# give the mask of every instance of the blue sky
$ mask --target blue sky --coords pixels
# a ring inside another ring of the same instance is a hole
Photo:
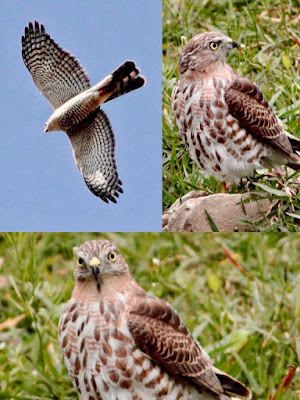
[[[161,1],[121,0],[75,1],[5,1],[1,2],[1,33],[0,37],[2,81],[0,102],[1,110],[0,182],[1,186],[0,213],[0,231],[161,231]],[[44,124],[52,112],[52,107],[39,92],[23,62],[21,54],[21,37],[28,22],[35,20],[44,24],[47,32],[59,45],[72,53],[81,63],[88,73],[92,84],[96,83],[127,59],[134,59],[148,81],[145,87],[107,103],[103,107],[111,122],[116,138],[116,157],[119,175],[123,183],[123,193],[116,204],[106,204],[89,191],[74,163],[68,136],[63,132],[43,133]]]

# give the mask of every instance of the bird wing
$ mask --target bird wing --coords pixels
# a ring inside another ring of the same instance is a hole
[[[218,379],[212,369],[212,365],[208,355],[194,339],[174,309],[167,303],[160,299],[147,295],[144,291],[135,296],[135,301],[131,301],[131,308],[128,322],[128,326],[137,346],[152,359],[168,371],[175,375],[190,379],[199,386],[204,387],[217,394],[222,394],[224,391]]]
[[[271,145],[272,147],[285,153],[293,159],[297,160],[298,156],[294,153],[289,137],[285,132],[282,124],[275,114],[260,90],[251,80],[238,76],[228,88],[225,93],[225,100],[228,106],[230,112],[238,121],[241,126],[249,133],[253,135],[257,138]]]
[[[93,194],[99,197],[104,201],[108,203],[110,201],[116,203],[116,199],[123,191],[121,187],[122,183],[118,176],[115,160],[115,138],[109,120],[103,110],[97,109],[87,117],[84,121],[80,123],[67,133],[70,139],[73,151],[74,158],[77,165],[82,174],[86,184]]]
[[[77,59],[68,52],[64,50],[46,33],[43,25],[41,25],[36,20],[34,25],[30,22],[28,27],[25,27],[25,34],[22,38],[22,54],[25,65],[29,71],[38,89],[48,100],[55,109],[60,106],[68,100],[90,87],[90,81],[85,71]]]

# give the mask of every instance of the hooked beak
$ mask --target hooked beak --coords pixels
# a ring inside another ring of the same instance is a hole
[[[89,265],[90,269],[91,267],[92,273],[96,281],[98,281],[98,276],[100,272],[100,261],[97,257],[94,257],[90,260]]]
[[[229,37],[227,37],[226,44],[227,49],[230,50],[234,48],[238,48],[237,49],[239,48],[237,43],[234,41]]]

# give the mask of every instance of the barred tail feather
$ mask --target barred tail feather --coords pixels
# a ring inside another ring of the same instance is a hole
[[[145,76],[139,75],[140,71],[136,66],[135,61],[126,61],[112,73],[112,80],[110,84],[113,88],[113,92],[109,98],[104,102],[106,102],[137,89],[145,85],[146,81]]]
[[[213,369],[217,376],[226,394],[234,395],[240,398],[250,400],[252,397],[250,390],[247,387],[237,380],[221,371],[214,367]]]

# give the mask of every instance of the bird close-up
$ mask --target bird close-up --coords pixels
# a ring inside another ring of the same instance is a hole
[[[133,61],[126,61],[118,68],[94,86],[91,85],[87,74],[77,59],[67,51],[62,49],[46,32],[44,26],[36,21],[34,24],[30,23],[25,29],[25,33],[22,39],[22,54],[24,62],[40,92],[44,95],[54,108],[54,112],[45,124],[45,132],[61,130],[67,133],[71,143],[75,162],[82,175],[87,186],[94,195],[99,197],[107,203],[111,201],[115,203],[117,198],[122,191],[122,182],[119,178],[115,160],[115,137],[108,118],[99,105],[144,86],[145,78],[139,74],[139,70]]]
[[[285,233],[157,233],[151,232],[139,233],[45,232],[31,233],[0,233],[0,364],[1,398],[13,400],[29,399],[50,400],[239,400],[251,398],[255,400],[299,400],[300,377],[298,344],[299,340],[299,234]]]
[[[168,303],[163,300],[148,294],[140,287],[130,274],[128,266],[118,248],[108,240],[98,239],[89,241],[74,249],[77,260],[74,274],[76,283],[74,290],[59,323],[59,340],[66,367],[73,384],[77,390],[81,400],[153,400],[157,399],[172,400],[228,400],[232,395],[239,398],[251,399],[251,392],[244,384],[214,367],[208,355],[193,337],[176,312]]]
[[[172,100],[172,108],[181,137],[187,146],[191,157],[201,169],[206,176],[213,176],[221,182],[238,183],[242,177],[251,177],[256,169],[263,168],[270,168],[282,165],[287,165],[296,170],[300,169],[300,140],[286,131],[283,124],[275,114],[260,90],[252,80],[240,76],[225,60],[228,52],[239,47],[237,43],[223,33],[217,32],[204,32],[193,37],[182,50],[179,62],[179,79],[173,91]]]

